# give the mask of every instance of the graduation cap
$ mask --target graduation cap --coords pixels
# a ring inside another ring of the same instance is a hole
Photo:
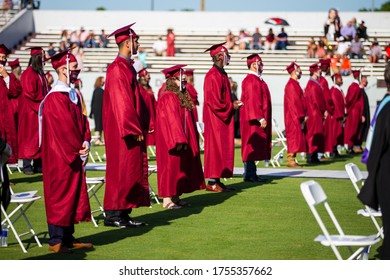
[[[293,72],[295,70],[300,67],[295,61],[291,62],[285,69],[289,73]]]
[[[184,71],[184,75],[185,73],[187,77],[189,77],[193,76],[194,72],[194,69],[187,69]]]
[[[71,53],[71,50],[74,48],[70,48],[56,54],[45,60],[46,61],[51,60],[52,67],[56,70],[57,69],[62,66],[69,64],[67,63],[77,62],[77,60],[75,56]]]
[[[315,72],[319,70],[320,70],[319,64],[317,63],[315,63],[309,66],[309,71],[311,72]]]
[[[148,73],[147,69],[145,68],[141,69],[138,73],[138,76],[141,77],[143,77],[147,75]]]
[[[360,78],[361,76],[361,70],[359,69],[355,69],[357,70],[351,70],[352,74],[354,78]]]
[[[48,79],[48,77],[53,77],[51,73],[49,72],[51,71],[47,71],[45,74],[45,75]]]
[[[30,54],[31,56],[38,55],[42,55],[44,50],[43,49],[42,47],[29,47],[27,48],[26,49],[26,50],[30,50]]]
[[[262,62],[262,59],[258,53],[254,53],[256,54],[252,54],[246,57],[241,58],[244,59],[246,58],[247,64],[248,66],[254,62],[260,62],[258,61]]]
[[[0,53],[5,54],[7,57],[11,52],[4,44],[0,44]]]
[[[18,58],[13,61],[8,62],[8,65],[12,68],[10,69],[14,69],[20,66],[19,60]]]
[[[320,59],[319,61],[321,70],[322,69],[326,69],[330,67],[331,60],[329,58],[327,59]]]
[[[333,81],[334,82],[335,82],[337,78],[342,78],[342,75],[338,73],[335,74],[331,76],[331,77]]]
[[[166,80],[167,79],[171,77],[176,77],[181,75],[181,72],[185,71],[182,68],[188,65],[183,64],[179,64],[165,69],[161,71],[165,76]]]
[[[210,56],[213,57],[215,55],[220,52],[224,52],[228,54],[228,50],[224,45],[226,44],[226,40],[225,42],[213,45],[209,48],[204,51],[205,52],[210,51]]]
[[[117,44],[119,44],[124,41],[131,38],[129,36],[136,37],[137,35],[131,27],[132,26],[136,23],[134,21],[134,23],[127,25],[116,30],[106,37],[108,38],[114,35],[115,35],[115,40]]]

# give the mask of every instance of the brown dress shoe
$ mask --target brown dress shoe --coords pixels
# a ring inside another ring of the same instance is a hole
[[[206,191],[210,191],[220,193],[218,192],[223,192],[223,189],[217,184],[211,185],[207,184],[206,187]]]
[[[52,251],[56,253],[61,253],[65,254],[74,253],[66,247],[61,244],[62,243],[58,243],[54,245],[49,245],[49,251]]]
[[[289,162],[287,163],[287,167],[294,168],[303,168],[303,166],[299,164],[294,161]]]
[[[75,239],[72,243],[66,244],[67,249],[68,248],[83,249],[93,248],[93,244],[91,243],[84,243],[77,239]]]

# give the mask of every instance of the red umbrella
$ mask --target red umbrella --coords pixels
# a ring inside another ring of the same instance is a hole
[[[270,18],[265,21],[266,24],[269,24],[277,26],[289,26],[289,23],[285,20],[281,18],[275,17],[271,18]]]

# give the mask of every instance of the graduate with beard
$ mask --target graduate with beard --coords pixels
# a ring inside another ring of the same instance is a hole
[[[189,203],[179,198],[184,193],[188,193],[205,188],[205,182],[200,158],[199,137],[193,112],[196,108],[186,88],[186,77],[182,68],[187,65],[176,65],[161,71],[165,74],[166,80],[166,87],[164,92],[158,102],[156,113],[156,153],[158,171],[157,176],[159,196],[163,198],[163,207],[169,209],[178,209],[184,206],[189,206]]]

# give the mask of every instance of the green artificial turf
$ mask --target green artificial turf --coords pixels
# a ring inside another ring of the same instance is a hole
[[[152,201],[152,208],[145,207],[133,210],[133,218],[147,222],[147,226],[140,228],[120,229],[104,227],[101,213],[95,213],[100,227],[94,227],[92,223],[84,223],[76,225],[76,237],[95,245],[94,250],[74,250],[74,254],[68,255],[55,254],[48,251],[47,239],[48,237],[43,198],[35,203],[28,212],[31,221],[43,244],[41,249],[27,236],[21,237],[29,252],[24,255],[11,232],[9,236],[9,247],[0,248],[0,259],[77,259],[100,260],[206,260],[210,259],[223,260],[317,260],[336,259],[331,249],[312,240],[321,232],[300,191],[300,184],[308,178],[286,178],[269,177],[269,182],[265,184],[244,183],[241,178],[228,179],[225,183],[237,191],[229,193],[212,193],[204,191],[198,191],[182,196],[193,206],[176,210],[166,210]],[[323,187],[328,196],[329,202],[346,234],[375,234],[375,228],[369,219],[357,215],[356,211],[362,207],[356,196],[356,192],[348,179],[316,179]],[[41,175],[26,176],[20,173],[15,173],[10,176],[11,181],[15,183],[14,191],[38,190],[38,195],[43,195]],[[360,156],[346,156],[345,158],[306,168],[315,169],[344,170],[345,163],[354,162],[364,171],[364,167],[360,162]],[[242,167],[240,149],[236,148],[235,166]],[[152,174],[149,178],[151,184],[157,193],[156,174]],[[104,176],[104,172],[88,171],[87,177]],[[370,258],[374,258],[379,243],[372,248]],[[96,147],[100,155],[104,155],[104,147]],[[24,224],[20,221],[16,225],[22,232]],[[91,208],[97,208],[96,202],[91,199]],[[103,189],[98,193],[102,202],[104,193]],[[342,250],[344,258],[350,254],[347,250]],[[156,164],[152,158],[149,164]]]

